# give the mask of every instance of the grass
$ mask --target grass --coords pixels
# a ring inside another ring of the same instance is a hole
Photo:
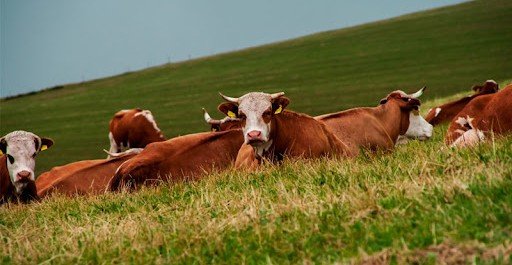
[[[0,264],[141,263],[423,263],[429,264],[461,261],[482,264],[512,263],[512,136],[500,138],[472,149],[451,149],[442,144],[447,125],[435,127],[434,138],[425,142],[412,141],[388,154],[364,154],[350,161],[330,159],[287,161],[278,166],[269,165],[256,172],[248,174],[230,169],[190,183],[165,184],[131,193],[110,193],[98,196],[71,198],[56,196],[28,205],[5,205],[0,208]],[[162,66],[109,78],[78,84],[0,102],[1,135],[14,129],[24,129],[55,138],[57,145],[37,158],[38,171],[71,161],[104,156],[100,150],[107,147],[107,127],[110,116],[119,109],[137,106],[151,109],[168,137],[208,129],[201,119],[200,107],[211,109],[221,100],[212,100],[218,90],[234,96],[257,88],[269,91],[285,90],[292,100],[292,108],[313,115],[361,105],[373,105],[389,91],[399,87],[418,88],[425,84],[429,86],[423,112],[438,104],[467,94],[470,85],[492,78],[504,85],[510,82],[512,30],[510,26],[512,2],[498,1],[476,1],[341,30],[321,33],[293,40],[187,62]]]
[[[108,194],[87,198],[81,197],[71,199],[55,196],[43,202],[30,205],[10,205],[0,208],[0,251],[4,263],[32,263],[49,262],[58,264],[115,262],[146,263],[240,263],[357,262],[372,260],[400,260],[430,262],[443,253],[437,248],[449,247],[475,255],[478,262],[502,262],[512,254],[512,137],[500,139],[473,149],[459,150],[445,147],[442,140],[446,126],[436,128],[434,139],[426,142],[411,142],[390,154],[380,155],[364,155],[352,161],[321,159],[310,161],[287,161],[279,166],[270,166],[255,173],[247,174],[232,170],[212,175],[196,182],[147,188],[131,194]]]
[[[220,100],[216,93],[221,91],[229,95],[237,96],[249,91],[260,90],[270,92],[285,91],[292,101],[289,108],[314,115],[331,112],[357,106],[371,106],[392,90],[399,88],[413,90],[428,85],[427,98],[442,97],[468,90],[472,85],[492,78],[499,82],[510,77],[512,44],[512,2],[504,0],[471,1],[470,2],[345,29],[330,31],[282,42],[180,63],[170,64],[108,78],[60,87],[53,90],[0,102],[0,135],[16,129],[22,129],[53,138],[56,143],[52,149],[38,157],[37,172],[45,171],[54,166],[85,159],[105,157],[101,150],[108,147],[108,122],[115,112],[121,109],[140,107],[152,110],[160,127],[168,137],[207,130],[201,116],[201,106],[213,112]]]

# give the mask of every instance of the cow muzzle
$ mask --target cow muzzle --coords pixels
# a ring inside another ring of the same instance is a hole
[[[262,132],[258,130],[253,130],[249,132],[248,132],[246,136],[246,140],[247,144],[254,145],[259,145],[264,143],[265,141],[266,143],[266,139],[264,139]]]
[[[31,172],[26,170],[22,170],[16,174],[16,178],[15,180],[16,182],[25,183],[32,181],[32,177],[31,179],[32,174]]]

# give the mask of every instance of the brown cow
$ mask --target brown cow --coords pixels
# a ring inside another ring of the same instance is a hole
[[[121,165],[115,174],[110,184],[110,190],[115,191],[126,187],[130,189],[139,187],[141,185],[149,185],[157,183],[161,181],[179,181],[196,179],[203,175],[216,170],[221,170],[226,168],[232,164],[243,141],[241,130],[230,130],[222,132],[209,132],[192,134],[178,137],[162,142],[151,143],[140,154]]]
[[[381,100],[380,105],[376,107],[363,107],[314,117],[318,120],[323,122],[341,139],[354,151],[358,151],[362,148],[374,151],[379,150],[389,150],[393,149],[400,135],[409,138],[418,138],[421,140],[429,139],[432,135],[433,127],[423,119],[419,113],[420,102],[417,98],[423,93],[424,87],[416,93],[409,95],[402,91],[398,90],[391,93],[385,98]]]
[[[234,98],[221,95],[227,102],[219,104],[219,110],[229,116],[235,116],[240,119],[244,138],[244,144],[252,146],[253,150],[247,147],[242,148],[235,166],[253,168],[255,159],[259,161],[263,159],[271,161],[278,161],[285,157],[298,157],[309,158],[333,155],[351,156],[355,154],[350,152],[345,144],[328,129],[326,125],[305,114],[288,111],[283,111],[288,105],[290,100],[283,96],[284,92],[272,94],[257,92],[251,92],[239,98]]]
[[[441,105],[430,110],[429,111],[425,119],[431,124],[435,126],[442,123],[451,121],[466,105],[474,99],[482,95],[491,94],[496,93],[499,89],[498,84],[493,80],[488,80],[482,85],[476,85],[472,88],[475,92],[473,95],[465,97],[461,99]]]
[[[61,166],[55,167],[39,176],[36,181],[37,192],[39,197],[45,197],[51,194],[61,194],[69,196],[82,195],[87,195],[100,194],[106,191],[110,180],[119,166],[126,161],[142,151],[142,149],[130,149],[122,153],[112,154],[113,158],[109,159],[86,160],[76,162]]]
[[[503,135],[512,133],[512,83],[497,93],[479,96],[467,104],[456,116],[451,122],[445,140],[446,144],[459,147],[470,146],[474,145],[494,135]]]
[[[122,110],[116,113],[110,122],[110,130],[109,134],[110,144],[110,153],[118,153],[131,148],[143,148],[148,144],[154,142],[164,141],[166,140],[160,129],[158,127],[152,114],[149,110],[144,110],[137,108],[136,109],[126,110]]]
[[[48,138],[40,137],[32,133],[24,131],[14,131],[0,138],[0,154],[4,154],[0,158],[0,204],[10,201],[16,201],[27,202],[33,199],[38,199],[36,189],[34,182],[35,178],[34,174],[35,162],[35,158],[38,153],[49,148],[53,145],[53,140]]]

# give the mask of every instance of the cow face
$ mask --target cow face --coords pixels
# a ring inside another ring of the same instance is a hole
[[[29,182],[35,181],[34,169],[35,167],[35,158],[38,152],[45,150],[53,145],[53,140],[46,138],[41,138],[33,133],[22,131],[15,131],[8,134],[0,139],[0,151],[7,156],[7,167],[11,181],[13,184],[18,194],[26,187]]]
[[[499,88],[499,85],[493,80],[488,80],[483,84],[485,85],[476,85],[472,88],[475,92],[475,94],[490,94],[498,92]]]
[[[252,92],[254,93],[249,93],[239,98],[235,98],[227,97],[222,95],[224,99],[228,101],[218,106],[220,111],[233,118],[238,118],[243,131],[245,143],[257,147],[265,145],[269,142],[271,131],[271,122],[275,115],[279,115],[286,107],[289,103],[289,99],[283,96],[283,92],[280,93],[270,94],[259,92]]]
[[[400,136],[403,142],[403,138],[424,140],[429,139],[432,135],[433,130],[433,126],[426,121],[419,113],[419,107],[421,104],[417,98],[421,96],[425,88],[425,87],[416,92],[412,94],[407,94],[404,92],[399,90],[391,93],[384,99],[381,100],[381,104],[385,104],[389,101],[392,101],[399,105],[402,110],[409,113],[409,124],[406,131]]]

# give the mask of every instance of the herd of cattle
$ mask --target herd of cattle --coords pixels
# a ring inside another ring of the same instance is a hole
[[[426,140],[432,136],[433,126],[445,122],[450,122],[445,141],[448,146],[470,146],[490,138],[512,132],[512,84],[500,91],[496,82],[488,79],[484,84],[473,87],[474,95],[431,109],[425,119],[419,114],[420,98],[424,88],[413,94],[407,94],[402,91],[394,91],[381,100],[377,107],[363,107],[312,117],[302,113],[285,110],[290,101],[282,92],[273,94],[255,92],[246,94],[238,98],[221,95],[225,102],[217,107],[226,117],[221,120],[212,119],[204,110],[204,119],[211,127],[211,131],[181,136],[166,140],[149,110],[135,109],[118,111],[110,122],[108,159],[86,160],[55,167],[36,178],[34,172],[36,154],[54,145],[52,140],[24,131],[11,132],[0,139],[0,204],[6,202],[26,202],[58,193],[70,196],[103,193],[109,191],[138,188],[142,185],[153,185],[160,182],[193,180],[217,170],[222,170],[233,165],[238,169],[255,170],[264,160],[274,164],[285,158],[309,158],[332,156],[342,159],[357,156],[362,148],[371,151],[391,150],[399,143],[412,139]]]

